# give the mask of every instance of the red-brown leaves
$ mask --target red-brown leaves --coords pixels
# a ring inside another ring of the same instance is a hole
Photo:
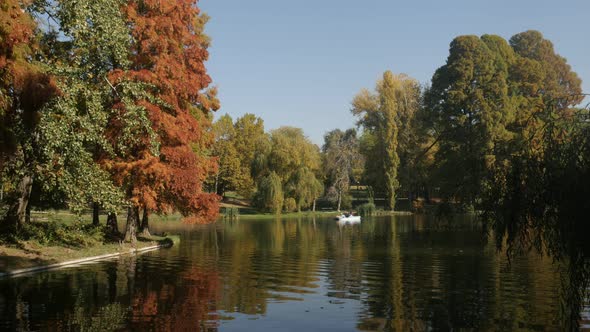
[[[45,74],[31,63],[30,58],[32,49],[35,45],[33,40],[35,24],[31,16],[20,7],[28,3],[15,0],[3,0],[0,6],[0,137],[0,167],[5,156],[11,154],[19,143],[19,139],[14,131],[15,121],[19,121],[17,114],[19,110],[23,111],[24,124],[26,129],[31,129],[37,124],[39,117],[39,111],[46,102],[59,92],[52,78]]]
[[[52,98],[60,94],[59,90],[56,85],[55,80],[47,74],[32,71],[27,73],[15,83],[15,89],[19,94],[20,107],[22,108],[24,117],[25,125],[29,127],[35,126],[39,120],[39,110]]]
[[[12,103],[9,92],[17,81],[30,70],[30,66],[27,62],[25,56],[29,48],[29,42],[33,34],[34,23],[29,15],[23,12],[18,0],[6,0],[0,7],[0,111],[10,108]]]
[[[110,164],[111,170],[120,183],[129,186],[128,196],[134,203],[155,211],[165,213],[176,210],[186,216],[189,222],[210,222],[217,216],[219,199],[216,195],[203,192],[203,181],[216,168],[215,161],[203,154],[211,143],[210,135],[206,131],[210,123],[206,116],[194,116],[192,112],[209,112],[219,108],[215,90],[203,91],[211,82],[204,65],[208,57],[207,38],[202,32],[202,22],[199,18],[199,11],[194,1],[184,0],[146,0],[141,2],[132,0],[123,10],[129,21],[134,39],[132,50],[132,70],[125,72],[119,70],[111,73],[110,78],[114,83],[124,80],[148,83],[155,97],[167,105],[138,99],[137,103],[146,110],[161,147],[160,156],[155,157],[148,153],[149,145],[139,146],[132,156]]]
[[[215,329],[218,318],[216,305],[220,297],[219,276],[217,271],[203,269],[196,266],[181,274],[177,284],[166,285],[135,293],[131,305],[131,320],[136,330],[181,331],[196,331]]]

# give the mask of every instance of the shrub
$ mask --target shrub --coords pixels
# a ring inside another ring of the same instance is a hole
[[[23,229],[19,233],[18,240],[35,241],[42,245],[55,245],[69,247],[86,247],[102,243],[105,239],[105,231],[104,227],[95,227],[91,225],[77,222],[71,225],[66,225],[55,222],[32,222],[24,225]]]
[[[342,195],[341,205],[341,209],[348,210],[352,209],[352,197],[350,194],[344,193]]]
[[[371,216],[375,215],[376,211],[376,207],[374,203],[369,202],[361,205],[358,208],[358,213],[362,216]]]

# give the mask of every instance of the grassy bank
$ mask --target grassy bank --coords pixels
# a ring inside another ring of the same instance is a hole
[[[48,265],[97,256],[120,253],[126,253],[156,245],[171,245],[179,241],[178,237],[172,236],[161,236],[139,237],[135,245],[121,243],[117,237],[107,236],[105,226],[93,227],[84,215],[81,223],[78,217],[63,211],[55,211],[48,213],[33,213],[31,222],[17,234],[0,238],[0,272],[12,271],[25,268]]]
[[[239,219],[265,219],[288,218],[302,218],[325,217],[334,217],[340,214],[345,211],[338,212],[334,210],[312,211],[293,212],[277,214],[271,213],[265,213],[259,212],[255,210],[247,208],[245,209],[239,208]],[[414,213],[407,211],[392,211],[378,210],[373,214],[376,216],[401,215],[410,215]],[[223,209],[222,211],[222,219],[225,215]]]

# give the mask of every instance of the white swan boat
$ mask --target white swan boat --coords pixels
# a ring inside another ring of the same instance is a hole
[[[340,222],[359,222],[361,221],[361,217],[359,216],[343,214],[335,217]]]

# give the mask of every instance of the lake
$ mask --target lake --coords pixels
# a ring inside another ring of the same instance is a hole
[[[372,217],[354,225],[340,225],[329,218],[223,221],[207,226],[187,226],[176,223],[153,225],[152,232],[167,232],[181,235],[181,243],[172,248],[0,281],[0,330],[98,331],[123,330],[150,331],[408,331],[440,330],[483,331],[560,331],[560,276],[551,259],[532,253],[509,260],[505,253],[496,251],[494,243],[486,241],[480,225],[467,217],[443,225],[423,216]]]

